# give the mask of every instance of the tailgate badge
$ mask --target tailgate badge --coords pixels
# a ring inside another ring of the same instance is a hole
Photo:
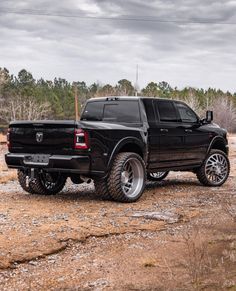
[[[43,141],[43,132],[37,132],[36,135],[36,140],[39,144],[40,143]]]

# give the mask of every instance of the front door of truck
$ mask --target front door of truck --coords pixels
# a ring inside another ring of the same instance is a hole
[[[181,120],[181,127],[183,131],[184,137],[184,149],[185,147],[184,161],[185,165],[189,165],[200,164],[205,159],[208,147],[210,143],[211,135],[208,131],[204,130],[204,126],[202,126],[198,117],[194,111],[190,107],[184,103],[179,101],[174,102],[175,105]]]

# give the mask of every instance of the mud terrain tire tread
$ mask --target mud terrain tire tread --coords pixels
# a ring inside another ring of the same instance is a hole
[[[131,152],[122,152],[124,153],[119,153],[115,158],[112,166],[110,174],[108,178],[108,187],[110,194],[114,200],[115,200],[119,202],[124,202],[129,203],[134,202],[139,199],[143,192],[145,187],[146,179],[146,170],[145,165],[143,160],[138,154]],[[144,181],[142,189],[142,191],[140,191],[139,195],[135,197],[127,197],[124,193],[121,187],[121,174],[123,166],[126,160],[131,157],[134,157],[138,159],[142,164],[144,171]]]
[[[105,200],[112,200],[112,196],[110,194],[108,189],[107,180],[103,179],[99,179],[99,178],[94,180],[94,183],[96,194],[99,198],[100,197]]]
[[[58,193],[64,188],[66,181],[66,177],[62,176],[61,177],[61,178],[58,185],[55,186],[54,189],[50,189],[50,190],[46,188],[43,184],[41,180],[41,178],[39,174],[37,174],[34,181],[31,186],[34,192],[41,195],[54,195]]]
[[[26,178],[27,176],[23,171],[19,170],[17,172],[18,181],[23,190],[31,194],[36,194],[36,193],[33,188],[31,183],[29,183],[28,187],[26,184]]]

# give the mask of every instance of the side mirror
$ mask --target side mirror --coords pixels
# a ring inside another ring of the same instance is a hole
[[[206,113],[206,119],[205,119],[207,123],[211,123],[213,119],[213,111],[207,110]]]

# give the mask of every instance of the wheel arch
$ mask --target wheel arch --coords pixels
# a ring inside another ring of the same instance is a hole
[[[227,156],[228,154],[228,146],[225,140],[223,139],[225,138],[219,137],[215,137],[212,141],[208,149],[207,153],[211,152],[210,151],[210,150],[215,149],[223,151]]]
[[[115,157],[118,153],[125,152],[133,152],[141,156],[145,163],[146,165],[146,156],[147,156],[146,152],[146,148],[145,144],[140,141],[139,139],[132,137],[127,137],[129,138],[125,138],[118,142],[114,149],[113,150],[108,163],[108,170],[110,170],[112,163]]]

